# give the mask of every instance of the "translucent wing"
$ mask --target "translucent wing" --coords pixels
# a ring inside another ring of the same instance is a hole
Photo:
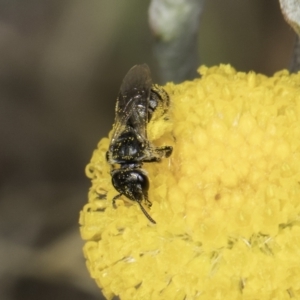
[[[148,111],[149,99],[152,82],[149,67],[145,64],[141,65],[137,65],[130,69],[126,75],[121,86],[116,106],[115,113],[116,114],[111,143],[112,146],[120,135],[129,126],[133,128],[141,139],[147,139],[146,126],[148,122]]]

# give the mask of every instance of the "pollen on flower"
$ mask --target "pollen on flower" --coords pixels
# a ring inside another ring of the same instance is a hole
[[[281,299],[300,298],[300,121],[300,74],[290,74],[286,71],[277,72],[272,78],[260,74],[236,72],[230,65],[209,68],[202,66],[199,70],[201,78],[175,85],[170,83],[164,87],[170,97],[170,108],[167,118],[154,118],[148,125],[148,138],[156,146],[172,145],[173,154],[159,163],[145,163],[142,168],[147,171],[150,181],[149,198],[153,205],[148,211],[157,224],[151,224],[141,211],[138,205],[123,197],[116,201],[117,208],[112,208],[112,199],[117,193],[111,183],[110,167],[105,158],[110,139],[105,138],[100,141],[86,169],[86,173],[92,184],[88,196],[88,202],[80,213],[81,234],[86,243],[83,249],[88,269],[108,300],[118,295],[121,299],[261,299]]]

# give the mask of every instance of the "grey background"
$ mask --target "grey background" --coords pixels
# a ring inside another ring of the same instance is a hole
[[[115,100],[122,78],[130,67],[138,63],[147,63],[150,67],[156,82],[160,82],[155,59],[152,54],[152,40],[147,18],[148,1],[134,0],[123,1],[39,0],[0,0],[0,7],[0,243],[0,300],[20,300],[101,299],[101,293],[86,271],[81,249],[83,244],[78,233],[78,214],[86,200],[89,183],[84,174],[84,170],[99,139],[106,134],[112,125]],[[259,0],[207,0],[199,31],[199,50],[202,63],[210,66],[221,63],[230,63],[236,68],[242,71],[254,70],[269,75],[289,66],[295,35],[284,21],[277,1]]]

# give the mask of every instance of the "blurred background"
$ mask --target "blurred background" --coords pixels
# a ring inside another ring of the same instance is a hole
[[[84,170],[98,141],[107,134],[113,124],[115,100],[123,77],[132,65],[146,62],[152,70],[154,81],[161,83],[152,49],[152,38],[148,23],[148,7],[150,1],[130,0],[125,1],[37,0],[0,0],[0,238],[0,300],[19,300],[102,299],[100,291],[88,274],[82,253],[83,243],[80,239],[78,222],[79,212],[87,200],[87,194],[90,184],[84,174]],[[208,0],[204,8],[199,29],[199,51],[202,64],[210,66],[222,63],[231,63],[237,70],[259,72],[270,75],[281,69],[289,67],[295,36],[282,17],[278,1],[258,0]]]

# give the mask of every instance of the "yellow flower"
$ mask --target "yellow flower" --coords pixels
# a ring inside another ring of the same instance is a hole
[[[93,183],[88,196],[89,200],[80,215],[81,235],[86,242],[84,249],[88,269],[108,300],[117,295],[122,299],[152,299],[156,300],[191,299],[300,299],[300,74],[290,74],[286,71],[280,71],[270,78],[260,74],[237,72],[228,64],[218,67],[200,67],[202,78],[176,85],[169,83],[164,87],[171,99],[169,120],[157,119],[148,124],[148,137],[156,146],[173,145],[173,154],[161,162],[144,164],[143,168],[148,172],[150,181],[149,198],[153,204],[149,213],[158,224],[152,224],[141,211],[137,203],[129,204],[124,197],[117,201],[117,209],[112,208],[112,199],[117,193],[111,184],[110,167],[104,158],[110,141],[107,137],[100,141],[85,172]]]

